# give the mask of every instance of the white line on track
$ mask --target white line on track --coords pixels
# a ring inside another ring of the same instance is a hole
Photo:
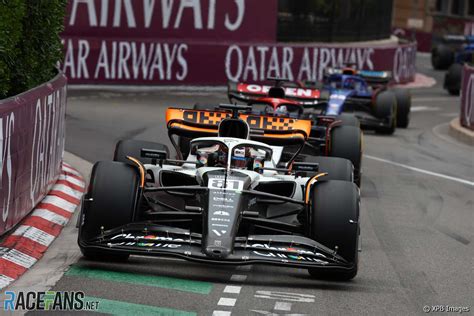
[[[230,280],[236,282],[242,282],[246,280],[248,276],[244,275],[235,274],[231,276]]]
[[[291,311],[292,303],[288,302],[282,302],[278,301],[275,303],[274,310],[283,311]]]
[[[214,312],[213,310],[212,316],[230,316],[232,312],[228,311],[215,310]]]
[[[410,110],[411,112],[415,112],[434,111],[438,111],[441,109],[438,107],[420,106],[412,106]]]
[[[437,177],[456,182],[464,184],[471,186],[474,186],[474,182],[472,181],[450,176],[443,174],[430,171],[414,167],[399,163],[388,160],[381,158],[368,155],[364,155],[365,158],[397,166],[403,168],[417,172]]]
[[[231,298],[221,297],[218,302],[218,305],[221,306],[229,306],[233,307],[235,304],[237,299],[233,298]]]
[[[225,287],[224,292],[225,293],[239,294],[241,290],[241,286],[233,286],[229,285]]]

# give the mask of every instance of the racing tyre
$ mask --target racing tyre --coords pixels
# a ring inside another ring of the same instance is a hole
[[[449,47],[443,44],[439,44],[441,45],[438,45],[432,49],[431,58],[432,65],[434,69],[439,70],[445,70],[449,68],[452,64],[454,61],[454,54],[453,50]]]
[[[311,231],[311,238],[330,249],[334,249],[337,245],[337,254],[353,264],[351,269],[328,269],[308,268],[309,272],[313,277],[321,279],[342,280],[350,280],[356,276],[358,269],[358,253],[360,226],[359,223],[359,191],[356,185],[350,182],[333,180],[331,181],[317,183],[313,189],[312,196],[310,227]]]
[[[362,148],[362,133],[360,128],[353,126],[346,126],[337,126],[331,130],[331,136],[329,154],[332,157],[338,157],[348,159],[354,165],[354,181],[359,187],[361,183],[361,170]]]
[[[134,157],[140,161],[144,164],[152,164],[152,158],[141,158],[141,149],[145,148],[147,149],[162,150],[166,151],[166,152],[169,157],[169,150],[167,146],[162,144],[153,142],[137,140],[120,140],[116,145],[113,160],[119,162],[130,163],[130,160],[126,158],[129,156]]]
[[[389,91],[385,91],[380,93],[376,96],[375,111],[375,116],[380,119],[385,121],[386,124],[384,126],[376,127],[375,132],[381,134],[385,134],[390,135],[394,133],[397,125],[397,119],[396,115],[397,111],[397,104],[395,95]]]
[[[102,161],[97,163],[93,166],[89,188],[84,200],[81,212],[81,224],[79,228],[79,246],[83,255],[88,258],[99,260],[123,260],[129,258],[128,254],[113,253],[101,250],[91,249],[83,246],[84,243],[100,235],[102,231],[112,229],[129,223],[133,221],[135,208],[136,208],[139,191],[139,176],[134,167],[121,162]]]
[[[449,67],[444,79],[444,88],[452,95],[458,95],[460,94],[462,75],[462,70],[463,66],[461,64],[455,63]]]
[[[183,159],[186,159],[189,154],[190,148],[190,144],[191,138],[184,137],[180,136],[179,138],[178,136],[178,145],[183,156]],[[194,110],[213,110],[217,107],[215,106],[217,105],[196,103],[193,107]]]
[[[319,165],[319,172],[324,172],[329,174],[319,179],[324,180],[337,180],[353,182],[355,177],[353,175],[354,171],[353,164],[348,160],[343,158],[335,157],[313,156],[305,156],[303,161],[307,162],[318,163]]]
[[[408,89],[394,89],[393,92],[395,95],[397,103],[397,127],[406,128],[408,127],[410,119],[411,103],[411,95]]]
[[[337,120],[341,120],[343,125],[347,126],[351,126],[360,127],[360,123],[357,117],[353,114],[346,113],[342,113],[336,117]]]

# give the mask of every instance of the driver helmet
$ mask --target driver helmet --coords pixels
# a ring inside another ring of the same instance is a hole
[[[225,151],[221,150],[219,144],[209,147],[199,148],[196,152],[197,160],[201,165],[210,167],[225,166],[227,159],[227,155]]]

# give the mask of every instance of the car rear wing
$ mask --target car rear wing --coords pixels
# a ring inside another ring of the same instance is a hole
[[[324,73],[324,77],[326,78],[331,75],[336,74],[346,74],[350,75],[359,76],[363,78],[369,85],[376,85],[387,84],[391,82],[393,78],[391,71],[385,71],[363,70],[358,70],[351,68],[327,68]]]
[[[250,139],[277,146],[303,145],[310,135],[312,122],[309,120],[302,120],[293,118],[276,116],[239,113],[239,118],[247,122],[250,128]],[[166,116],[169,138],[179,153],[179,147],[172,137],[177,136],[189,138],[208,137],[217,136],[219,123],[224,119],[232,117],[232,112],[223,110],[198,110],[179,108],[167,108]]]
[[[259,98],[272,97],[271,90],[275,88],[270,85],[251,84],[234,82],[228,82],[228,97],[230,102],[239,101],[247,103],[257,102]],[[307,87],[300,87],[296,85],[293,87],[284,85],[276,88],[283,89],[285,95],[281,98],[296,102],[303,106],[311,106],[320,103],[321,99],[321,94],[318,89]]]

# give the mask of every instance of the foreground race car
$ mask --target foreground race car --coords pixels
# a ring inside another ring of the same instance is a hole
[[[351,279],[357,274],[359,238],[359,190],[352,180],[352,166],[349,161],[339,158],[315,157],[324,160],[331,159],[339,163],[335,169],[316,162],[295,162],[293,156],[289,161],[281,162],[283,147],[267,145],[267,141],[304,143],[311,126],[309,121],[285,119],[275,123],[282,129],[271,129],[270,122],[264,123],[265,117],[238,115],[241,107],[227,106],[226,110],[232,110],[232,115],[221,121],[219,130],[214,129],[211,116],[208,126],[194,123],[199,111],[180,109],[169,109],[167,115],[170,135],[180,134],[189,129],[198,129],[204,134],[217,132],[217,137],[203,137],[192,140],[187,160],[170,159],[166,145],[137,141],[118,142],[113,161],[97,162],[93,168],[89,189],[83,201],[78,242],[84,256],[98,260],[126,259],[129,255],[168,256],[199,262],[217,264],[270,264],[308,269],[311,275],[320,278]],[[260,120],[260,129],[252,127],[246,122]],[[248,138],[267,139],[265,143]]]
[[[324,77],[323,82],[314,84],[320,89],[329,91],[329,99],[325,113],[328,115],[338,115],[344,112],[353,112],[360,121],[362,128],[375,130],[375,132],[383,134],[394,134],[396,127],[406,128],[409,124],[411,105],[411,97],[409,91],[405,89],[389,89],[389,84],[392,79],[389,72],[377,71],[358,70],[348,67],[343,69],[331,68],[326,70]]]
[[[356,182],[360,187],[361,181],[362,147],[362,134],[358,120],[353,114],[328,115],[324,110],[328,102],[318,89],[300,87],[285,80],[273,78],[268,80],[276,81],[274,86],[230,82],[228,86],[228,97],[230,102],[243,102],[251,107],[251,113],[276,117],[285,117],[305,119],[311,120],[312,124],[310,134],[306,142],[303,152],[308,155],[340,157],[350,160],[354,164]],[[194,109],[208,108],[211,106],[197,104]]]

